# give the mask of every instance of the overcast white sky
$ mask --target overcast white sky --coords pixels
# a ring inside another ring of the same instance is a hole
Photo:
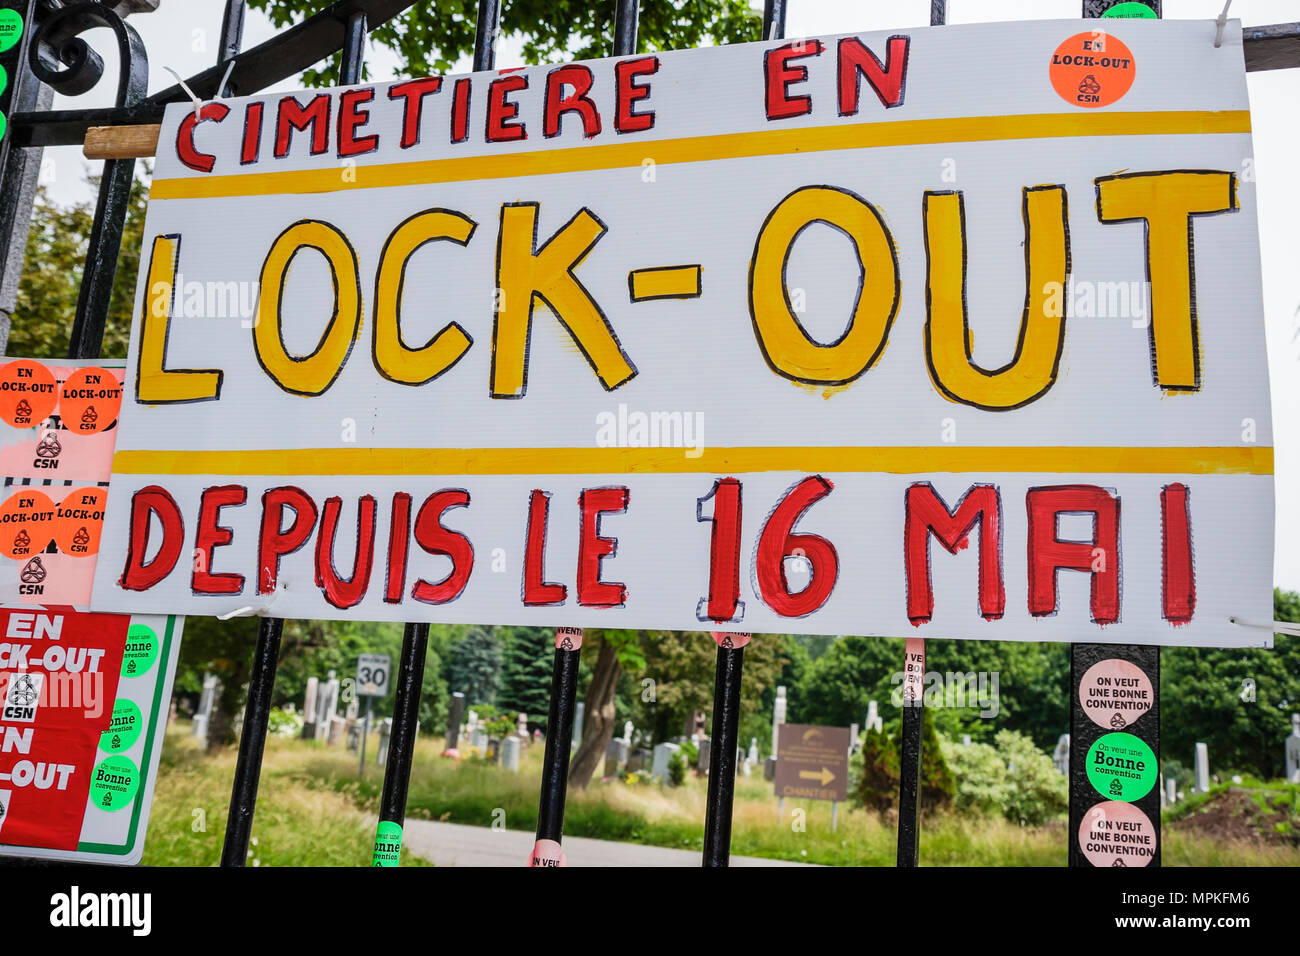
[[[1285,490],[1300,484],[1300,340],[1296,339],[1300,301],[1300,192],[1292,187],[1300,170],[1300,125],[1296,121],[1296,104],[1300,102],[1300,68],[1249,75],[1257,177],[1265,307],[1274,421],[1277,500],[1275,584],[1300,590],[1300,539],[1292,541],[1288,532],[1300,522],[1300,495],[1292,498]],[[220,0],[163,0],[157,13],[130,18],[150,51],[151,92],[174,83],[165,66],[187,77],[212,64],[224,3]],[[898,28],[928,24],[929,0],[789,0],[788,33],[791,37]],[[1079,17],[1081,0],[948,0],[950,23]],[[89,197],[83,177],[97,165],[85,160],[77,146],[49,150],[42,177],[60,203]],[[1229,15],[1248,25],[1300,20],[1300,4],[1293,0],[1234,0]],[[1222,0],[1165,0],[1165,18],[1215,18],[1223,7]],[[261,13],[249,12],[244,45],[257,45],[276,31]],[[98,89],[76,100],[77,106],[107,105],[116,79],[112,62]],[[375,81],[391,78],[398,64],[389,52],[377,48],[367,57]],[[520,64],[520,41],[507,37],[498,48],[498,67]],[[458,65],[458,71],[468,71],[468,61]],[[97,49],[112,48],[99,39]],[[292,80],[281,87],[295,88]]]

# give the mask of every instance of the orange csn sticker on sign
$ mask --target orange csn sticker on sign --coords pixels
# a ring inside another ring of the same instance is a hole
[[[0,419],[15,427],[24,428],[30,427],[44,420],[54,409],[57,402],[56,382],[54,376],[46,366],[38,362],[22,359],[8,363],[0,368]]]
[[[122,401],[122,382],[110,371],[96,367],[78,369],[67,378],[60,391],[60,410],[66,427],[81,434],[89,434],[103,431],[116,422]]]
[[[123,368],[105,367],[103,359],[92,365],[69,360],[56,362],[21,358],[0,366],[0,436],[0,477],[57,481],[104,482],[110,477],[117,422],[122,400]]]
[[[1067,101],[1086,108],[1098,108],[1113,104],[1129,91],[1135,79],[1135,62],[1130,48],[1115,36],[1099,31],[1088,31],[1074,35],[1058,46],[1052,58],[1049,70],[1052,84],[1058,94]]]

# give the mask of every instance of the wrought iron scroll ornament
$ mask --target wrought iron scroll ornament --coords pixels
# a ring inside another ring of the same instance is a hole
[[[38,22],[30,48],[30,67],[35,76],[63,95],[76,96],[86,93],[97,85],[104,73],[104,59],[79,35],[94,28],[107,28],[114,33],[117,43],[120,68],[115,106],[120,107],[134,106],[143,100],[147,92],[148,76],[148,58],[143,42],[138,34],[114,8],[99,2],[78,2],[50,12]]]

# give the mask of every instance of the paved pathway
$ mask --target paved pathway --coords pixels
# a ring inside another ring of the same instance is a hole
[[[483,867],[524,865],[533,846],[534,833],[514,830],[494,830],[490,828],[433,821],[408,819],[404,827],[403,848],[440,866]],[[567,837],[562,841],[569,866],[699,867],[700,852],[577,837]],[[731,866],[800,866],[804,864],[748,857],[732,856]]]

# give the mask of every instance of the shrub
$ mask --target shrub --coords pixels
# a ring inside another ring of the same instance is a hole
[[[865,732],[861,755],[861,770],[857,791],[858,801],[865,808],[882,814],[889,810],[896,802],[899,784],[899,755],[893,739],[889,734],[870,728]]]
[[[901,778],[901,720],[894,734],[869,728],[864,736],[860,770],[855,755],[852,770],[858,773],[857,798],[861,806],[883,814],[897,807]],[[956,787],[952,773],[945,760],[939,737],[935,732],[930,711],[923,712],[921,774],[919,784],[919,806],[924,813],[947,808],[952,802]]]
[[[268,715],[268,730],[271,735],[283,737],[296,737],[301,733],[303,726],[303,718],[299,714],[278,708],[273,708]]]
[[[687,771],[687,763],[682,754],[678,752],[671,757],[668,764],[668,781],[670,785],[675,787],[680,786],[685,782]]]
[[[960,810],[1000,815],[1013,822],[1034,825],[1043,823],[1064,813],[1068,807],[1068,780],[1054,766],[1050,757],[1036,746],[1030,738],[1018,732],[1003,730],[995,736],[993,744],[973,743],[967,745],[942,741],[942,750],[955,775],[956,789],[955,805]]]

